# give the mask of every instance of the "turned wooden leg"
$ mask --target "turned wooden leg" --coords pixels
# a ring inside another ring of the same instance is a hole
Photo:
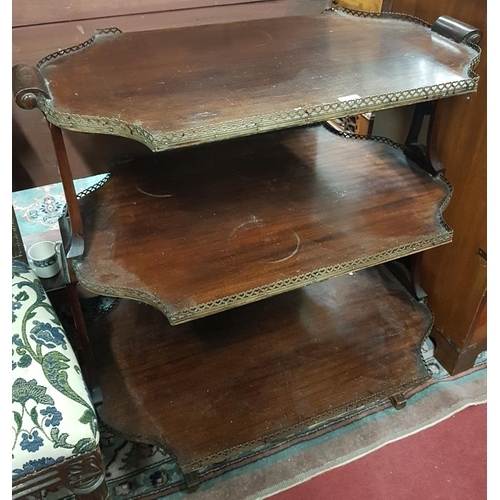
[[[74,462],[65,468],[65,472],[67,476],[67,486],[75,496],[76,500],[107,500],[109,492],[105,480],[105,472],[101,456],[97,452],[86,457],[80,461]]]

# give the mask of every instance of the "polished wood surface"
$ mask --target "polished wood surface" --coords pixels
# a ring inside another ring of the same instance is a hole
[[[70,130],[118,135],[135,139],[156,151],[321,121],[326,119],[396,106],[473,91],[477,83],[470,71],[472,62],[479,54],[470,46],[455,43],[419,24],[408,20],[366,18],[329,10],[318,16],[297,16],[165,30],[125,33],[107,32],[95,35],[93,42],[78,50],[68,49],[64,55],[51,56],[41,61],[39,68],[52,97],[40,100],[39,105],[52,123]]]
[[[383,142],[342,138],[321,125],[280,131],[153,155],[148,160],[132,161],[115,166],[110,178],[103,186],[80,201],[86,244],[83,260],[75,259],[73,265],[79,281],[85,288],[100,294],[138,299],[160,308],[173,324],[179,323],[255,301],[318,281],[424,250],[450,241],[453,233],[441,219],[441,211],[450,193],[448,185],[441,178],[433,178],[417,167],[410,167],[401,150]]]
[[[329,11],[321,15],[292,16],[186,28],[128,32],[107,29],[86,44],[50,55],[38,64],[43,84],[36,103],[54,125],[69,130],[135,138],[154,151],[189,146],[153,156],[144,146],[135,161],[124,150],[107,183],[81,201],[85,253],[69,259],[76,277],[86,290],[125,298],[88,329],[103,398],[98,410],[103,421],[129,439],[155,443],[173,452],[189,482],[193,471],[268,442],[282,440],[367,403],[389,398],[397,409],[405,404],[405,393],[430,377],[419,350],[432,325],[432,315],[425,303],[417,302],[386,268],[377,264],[450,242],[452,232],[441,216],[451,194],[448,182],[408,163],[401,150],[386,141],[346,140],[319,126],[289,129],[337,117],[475,92],[477,48],[452,42],[415,19],[360,17]]]
[[[488,37],[486,0],[440,0],[433,2],[421,2],[414,0],[394,0],[394,10],[418,16],[430,22],[437,15],[449,15],[480,28],[483,32],[481,60],[476,69],[480,79],[477,93],[439,101],[435,125],[435,145],[437,153],[446,170],[446,176],[454,187],[453,197],[446,212],[446,220],[454,230],[454,241],[448,246],[423,254],[421,284],[428,293],[430,306],[435,314],[435,338],[441,347],[436,355],[453,373],[471,367],[476,355],[486,348],[486,327],[475,334],[474,327],[487,288],[487,263],[485,257],[487,250],[487,43]],[[468,362],[461,362],[464,357]]]
[[[172,328],[159,311],[143,303],[123,300],[89,330],[96,357],[104,400],[98,412],[105,423],[135,440],[154,443],[173,451],[184,472],[231,457],[270,441],[283,439],[363,404],[402,393],[420,384],[430,376],[420,353],[420,345],[432,322],[432,315],[426,306],[413,300],[385,268],[380,266],[313,285],[257,303]]]
[[[331,5],[330,0],[271,0],[253,2],[249,1],[225,4],[221,1],[203,0],[204,7],[200,7],[201,0],[178,0],[177,4],[182,3],[182,7],[169,3],[163,3],[163,10],[147,11],[148,4],[144,2],[142,11],[135,14],[129,14],[132,2],[101,2],[102,9],[117,9],[114,16],[98,17],[95,10],[92,17],[87,19],[85,13],[87,2],[76,3],[65,0],[67,4],[57,3],[57,16],[51,6],[38,1],[29,3],[30,13],[22,12],[28,5],[23,1],[12,3],[13,18],[24,16],[27,24],[12,29],[12,64],[28,64],[34,66],[45,56],[64,48],[81,44],[90,38],[95,30],[109,26],[118,26],[125,32],[184,27],[244,20],[295,15],[316,15]],[[54,167],[54,152],[48,138],[46,120],[41,112],[29,112],[18,107],[13,100],[12,112],[13,154],[13,191],[59,182],[58,172]],[[89,134],[83,134],[65,131],[64,135],[74,177],[79,178],[106,172],[110,164],[127,157],[143,154],[149,150],[140,143],[117,137]],[[62,22],[56,21],[61,14],[69,20]]]

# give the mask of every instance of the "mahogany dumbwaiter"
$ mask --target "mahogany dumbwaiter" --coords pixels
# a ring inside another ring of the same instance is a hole
[[[422,103],[475,91],[479,81],[473,70],[479,58],[478,30],[443,16],[432,26],[411,16],[353,11],[334,5],[322,14],[122,34],[116,27],[99,31],[85,43],[47,56],[34,68],[14,66],[14,93],[21,108],[39,107],[49,121],[67,202],[67,215],[60,221],[65,251],[65,273],[72,295],[73,310],[82,343],[86,345],[95,401],[104,422],[127,437],[164,446],[177,458],[189,484],[195,487],[200,469],[273,441],[283,440],[368,403],[389,397],[397,408],[404,406],[405,394],[430,376],[419,350],[432,325],[432,314],[418,285],[418,274],[397,266],[407,280],[398,281],[385,265],[451,241],[452,233],[442,216],[452,190],[430,152],[430,126],[427,144],[419,144]],[[106,180],[77,198],[61,129],[122,136],[142,142],[156,154],[113,165]],[[404,146],[383,138],[369,138],[337,133],[324,123],[335,118],[416,103],[415,122]],[[77,303],[75,283],[94,293],[117,298],[112,307],[86,326]]]

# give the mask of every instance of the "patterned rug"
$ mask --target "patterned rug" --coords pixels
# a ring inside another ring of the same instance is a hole
[[[433,376],[425,385],[409,394],[407,406],[401,410],[395,410],[389,402],[367,406],[326,424],[314,426],[284,443],[267,445],[228,461],[202,469],[200,473],[201,485],[196,492],[188,493],[181,473],[172,457],[158,447],[129,442],[101,426],[101,444],[107,470],[107,481],[110,492],[110,500],[151,500],[155,499],[178,500],[252,500],[263,499],[327,471],[357,459],[383,446],[434,425],[468,406],[486,403],[487,353],[481,354],[470,371],[451,377],[433,356],[434,346],[428,339],[423,348],[423,352]],[[27,236],[58,228],[57,220],[64,208],[64,197],[60,183],[11,194],[22,236]],[[80,192],[100,181],[103,176],[95,176],[75,181],[76,191]],[[47,494],[46,500],[72,499],[68,491]]]

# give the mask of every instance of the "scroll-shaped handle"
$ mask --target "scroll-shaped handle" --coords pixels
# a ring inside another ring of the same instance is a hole
[[[37,105],[37,96],[43,96],[49,99],[49,93],[44,79],[36,67],[23,64],[14,65],[12,70],[13,74],[13,92],[16,102],[21,108],[28,109],[34,109]]]
[[[470,25],[457,20],[449,16],[440,16],[435,22],[432,27],[432,31],[436,32],[447,38],[451,39],[459,43],[470,43],[479,44],[482,38],[482,31]]]

